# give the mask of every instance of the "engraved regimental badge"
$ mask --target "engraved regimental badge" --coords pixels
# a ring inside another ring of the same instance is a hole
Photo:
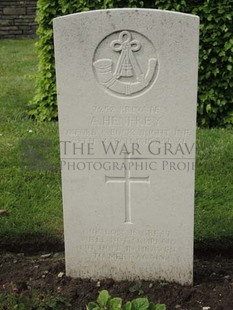
[[[151,41],[138,32],[125,30],[113,33],[100,42],[94,54],[93,67],[96,78],[101,85],[108,91],[118,97],[132,97],[140,95],[149,89],[153,84],[158,74],[158,58],[157,60],[155,49]]]

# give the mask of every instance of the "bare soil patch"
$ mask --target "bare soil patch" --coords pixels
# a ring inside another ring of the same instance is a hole
[[[133,293],[128,290],[136,283],[125,281],[117,282],[111,279],[103,280],[99,282],[86,279],[74,279],[65,276],[64,253],[55,253],[46,258],[42,258],[41,255],[31,256],[26,256],[22,253],[15,254],[7,253],[2,253],[0,257],[0,291],[4,291],[4,286],[12,282],[16,284],[17,288],[21,291],[25,290],[29,288],[36,289],[42,292],[50,291],[55,292],[60,291],[68,298],[72,305],[71,309],[78,310],[85,309],[85,305],[89,302],[95,300],[100,290],[107,289],[112,296],[119,296],[125,300],[130,300],[138,297],[138,292]],[[224,258],[220,256],[206,259],[204,258],[196,259],[194,265],[194,285],[191,287],[183,287],[177,284],[160,282],[142,281],[143,296],[147,296],[150,301],[164,303],[167,305],[167,309],[192,310],[202,309],[207,306],[211,310],[233,310],[233,258]],[[64,273],[63,277],[58,277],[59,273]]]

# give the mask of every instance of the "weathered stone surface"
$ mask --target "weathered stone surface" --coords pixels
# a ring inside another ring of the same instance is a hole
[[[10,31],[13,30],[11,31],[15,30],[14,31],[18,30],[18,27],[14,26],[4,26],[3,25],[2,30],[6,31]]]
[[[36,33],[37,25],[35,21],[36,9],[36,0],[26,1],[21,1],[17,0],[13,1],[9,0],[10,1],[0,1],[0,26],[2,26],[0,38],[13,38],[12,34],[15,34],[15,38],[26,37],[35,37]],[[23,26],[28,27],[22,30],[19,26]],[[4,26],[9,26],[9,29],[4,28]]]
[[[8,20],[0,20],[0,25],[2,26],[6,26],[11,25],[14,23],[12,21]]]
[[[20,29],[16,30],[9,30],[8,33],[9,34],[19,35],[22,34],[22,30],[18,30]]]
[[[26,13],[26,9],[24,8],[18,8],[8,7],[3,9],[3,14],[6,15],[24,15]]]

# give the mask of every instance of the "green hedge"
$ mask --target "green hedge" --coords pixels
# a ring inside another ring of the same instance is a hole
[[[194,14],[200,16],[200,52],[199,75],[198,114],[198,125],[202,127],[225,126],[231,127],[233,124],[232,86],[233,86],[232,73],[233,59],[232,55],[233,49],[232,26],[232,11],[231,0],[189,0],[157,0],[153,1],[149,0],[102,0],[38,0],[37,20],[39,24],[38,32],[39,40],[37,44],[37,48],[39,56],[39,71],[37,81],[37,88],[35,96],[33,100],[30,104],[30,115],[41,121],[46,120],[52,120],[57,118],[57,112],[53,38],[52,21],[54,17],[60,16],[77,12],[99,9],[131,7],[144,7],[177,11]]]

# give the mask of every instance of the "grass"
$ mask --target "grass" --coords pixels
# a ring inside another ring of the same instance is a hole
[[[9,215],[0,217],[0,246],[5,247],[17,248],[30,245],[38,248],[42,245],[47,246],[62,244],[63,236],[62,206],[61,197],[61,188],[59,166],[59,151],[58,126],[56,122],[46,123],[38,123],[29,119],[27,115],[27,103],[32,98],[34,89],[34,82],[30,77],[36,74],[37,59],[34,46],[35,40],[2,40],[0,44],[0,149],[1,156],[0,161],[1,176],[0,181],[0,209],[6,209]],[[196,193],[195,220],[195,239],[197,245],[227,245],[233,244],[233,130],[214,129],[210,130],[199,129],[197,133]],[[29,139],[47,139],[52,141],[52,149],[49,155],[54,169],[42,171],[23,170],[21,145],[23,141]]]
[[[211,241],[220,246],[230,245],[233,240],[233,130],[215,129],[211,130],[198,130],[197,141],[196,181],[195,196],[195,209],[196,213],[195,220],[195,238],[198,243],[204,243],[210,245]]]
[[[59,151],[58,126],[56,122],[46,123],[38,123],[29,119],[27,115],[27,104],[33,95],[34,87],[34,80],[29,76],[35,76],[37,68],[37,59],[35,51],[35,40],[2,40],[0,44],[0,150],[1,157],[0,160],[0,169],[1,173],[0,184],[0,209],[5,209],[9,215],[0,217],[0,246],[5,247],[16,248],[20,245],[29,244],[33,247],[43,244],[48,246],[53,243],[62,243],[63,237],[63,228],[61,194],[61,188],[59,166]],[[23,168],[22,161],[22,141],[29,139],[50,139],[53,143],[50,158],[55,169],[51,171],[31,171]]]

